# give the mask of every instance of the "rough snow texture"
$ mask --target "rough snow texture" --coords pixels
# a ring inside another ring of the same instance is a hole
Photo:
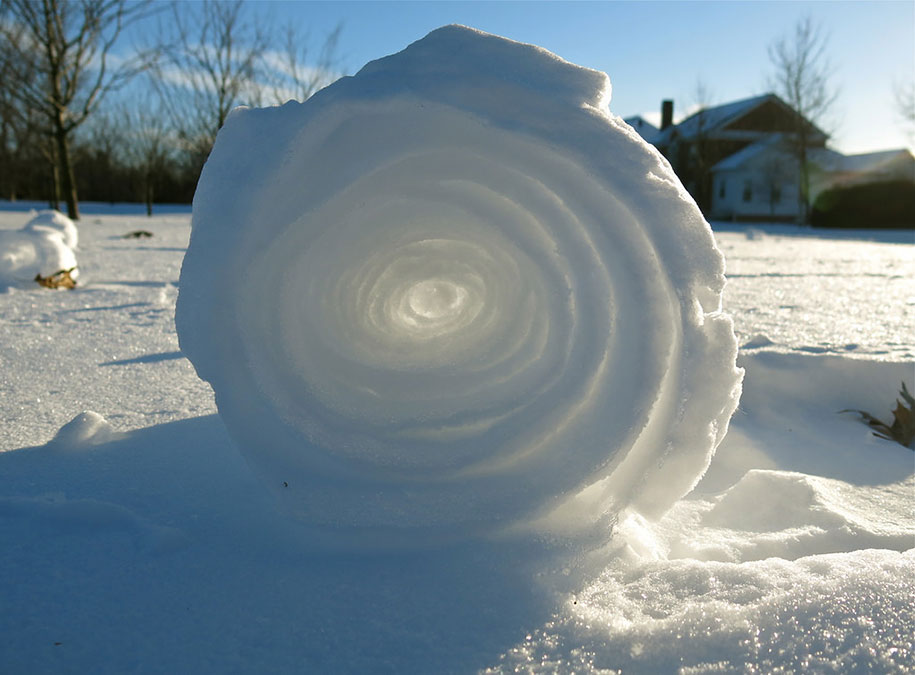
[[[568,602],[563,612],[510,650],[487,673],[749,673],[764,672],[871,673],[907,673],[915,666],[915,643],[911,632],[915,619],[911,604],[915,589],[915,555],[873,549],[852,554],[823,555],[791,561],[775,558],[749,563],[705,563],[689,559],[648,563],[635,567],[611,566],[598,581]]]
[[[70,270],[77,266],[75,251],[78,239],[77,229],[72,220],[55,210],[45,210],[31,213],[32,217],[19,231],[0,230],[0,289],[18,286],[35,285],[36,274],[46,277],[64,270]],[[78,275],[78,270],[74,270],[70,276],[75,279]]]
[[[79,449],[86,448],[113,440],[116,436],[109,422],[102,416],[92,411],[86,411],[79,414],[60,429],[51,442],[58,447],[70,449]]]
[[[63,242],[69,248],[75,250],[78,244],[78,231],[74,222],[69,218],[56,210],[47,209],[39,211],[31,211],[29,219],[22,229],[27,232],[51,231],[60,233]]]
[[[817,230],[781,225],[758,225],[748,229],[740,225],[714,223],[717,239],[727,259],[728,282],[724,295],[724,305],[732,314],[745,313],[744,324],[753,329],[749,332],[737,321],[735,327],[742,350],[762,348],[781,351],[801,351],[816,354],[833,354],[880,360],[911,361],[915,358],[915,273],[915,233],[908,231],[859,230],[846,232]],[[792,261],[790,268],[780,264],[786,259]],[[755,242],[752,247],[743,246],[746,241]]]
[[[78,438],[0,454],[0,541],[7,543],[1,561],[1,672],[335,672],[478,672],[596,673],[737,672],[911,672],[913,667],[915,567],[912,548],[912,451],[873,437],[867,427],[800,391],[774,389],[773,362],[839,397],[870,405],[870,391],[891,391],[901,377],[911,378],[912,366],[809,355],[759,354],[742,358],[750,395],[713,461],[735,469],[725,487],[681,500],[656,524],[632,512],[624,513],[609,548],[592,556],[600,572],[593,580],[564,575],[562,568],[544,576],[538,547],[476,541],[439,550],[351,554],[316,551],[295,520],[276,517],[275,504],[234,451],[219,416],[210,415],[137,429],[101,445],[87,446]],[[136,386],[162,386],[153,374],[166,363],[150,361],[134,379]],[[738,481],[741,460],[782,467],[750,470]],[[797,473],[798,463],[808,463],[819,475]],[[755,454],[754,440],[771,454]],[[758,434],[763,421],[771,435]]]
[[[182,349],[215,391],[220,413],[243,453],[288,508],[319,529],[362,542],[425,541],[529,526],[587,540],[627,505],[657,516],[695,485],[724,434],[740,390],[731,320],[719,312],[725,266],[707,224],[663,159],[606,109],[611,89],[606,75],[570,64],[541,49],[451,25],[335,84],[303,104],[234,112],[220,134],[195,195],[192,239],[182,270],[176,321]]]

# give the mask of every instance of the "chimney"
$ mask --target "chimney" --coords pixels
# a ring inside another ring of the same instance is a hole
[[[674,104],[673,100],[667,99],[662,101],[661,108],[661,130],[664,130],[673,125],[673,108]]]

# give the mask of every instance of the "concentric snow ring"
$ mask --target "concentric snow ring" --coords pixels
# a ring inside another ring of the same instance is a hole
[[[347,537],[450,538],[529,526],[552,527],[570,535],[600,529],[616,510],[634,504],[649,512],[662,510],[692,486],[704,469],[736,403],[740,375],[734,368],[736,345],[728,320],[717,313],[724,268],[707,226],[661,159],[597,106],[608,99],[606,76],[563,62],[547,52],[459,27],[445,28],[319,93],[305,104],[235,113],[221,133],[195,196],[193,236],[182,272],[177,319],[182,348],[214,388],[221,414],[244,454],[291,509],[313,525]],[[262,153],[238,164],[255,143]]]

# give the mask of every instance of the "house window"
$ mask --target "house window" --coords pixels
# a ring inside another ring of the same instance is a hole
[[[726,195],[726,180],[722,178],[719,184],[719,190],[718,195],[720,199],[724,199]]]
[[[779,184],[772,184],[770,187],[770,203],[774,204],[780,202],[782,194],[781,187]]]
[[[752,182],[748,180],[744,184],[742,198],[743,202],[751,202],[753,197]]]

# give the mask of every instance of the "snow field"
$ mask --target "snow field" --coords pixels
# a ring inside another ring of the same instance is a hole
[[[760,347],[782,351],[786,349],[885,360],[914,360],[913,335],[915,331],[915,235],[910,231],[832,231],[806,230],[785,226],[737,227],[715,223],[716,239],[727,259],[728,283],[725,290],[724,306],[741,317],[736,326],[741,348],[752,350]],[[783,260],[791,260],[791,267],[784,266]],[[743,245],[748,239],[754,246]]]
[[[915,335],[891,350],[875,341],[849,353],[826,328],[847,321],[848,303],[860,280],[841,276],[848,247],[856,247],[884,287],[913,248],[795,230],[751,238],[731,231],[716,234],[730,264],[766,256],[771,275],[734,282],[747,285],[729,304],[739,336],[758,336],[785,274],[804,269],[812,251],[829,261],[830,295],[798,295],[797,315],[825,316],[812,327],[794,320],[778,327],[778,342],[744,351],[738,363],[746,372],[741,406],[698,489],[657,522],[626,512],[610,545],[579,568],[600,570],[589,580],[541,550],[477,545],[408,554],[350,555],[316,551],[302,526],[278,516],[272,495],[252,476],[215,412],[211,392],[178,351],[172,316],[179,269],[189,233],[189,216],[144,217],[87,215],[80,228],[83,283],[73,292],[15,289],[0,296],[0,328],[3,332],[2,449],[0,456],[0,576],[1,671],[9,672],[227,672],[255,664],[281,673],[304,669],[469,672],[482,669],[552,672],[732,672],[812,669],[828,672],[908,672],[915,666],[910,635],[915,634],[911,451],[878,439],[842,408],[863,408],[885,418],[902,378],[915,390],[913,361],[887,361],[888,354],[913,350]],[[906,316],[905,300],[893,293],[888,307],[856,304],[857,316]],[[28,215],[0,211],[0,228],[20,229]],[[155,233],[150,240],[124,240],[122,234],[142,227]],[[110,426],[87,414],[61,434],[57,432],[83,410],[96,410]],[[834,356],[812,353],[810,346],[825,346]],[[866,324],[852,329],[874,335]]]
[[[93,410],[104,416],[119,432],[215,411],[210,388],[196,378],[192,366],[181,356],[174,326],[174,309],[180,265],[189,237],[189,214],[154,218],[92,214],[92,205],[87,205],[90,211],[81,222],[79,286],[74,291],[49,291],[32,282],[0,293],[0,362],[2,366],[0,451],[45,443],[81,410]],[[0,233],[19,230],[29,219],[28,213],[0,210]],[[123,239],[124,234],[143,228],[155,233],[152,239]]]

